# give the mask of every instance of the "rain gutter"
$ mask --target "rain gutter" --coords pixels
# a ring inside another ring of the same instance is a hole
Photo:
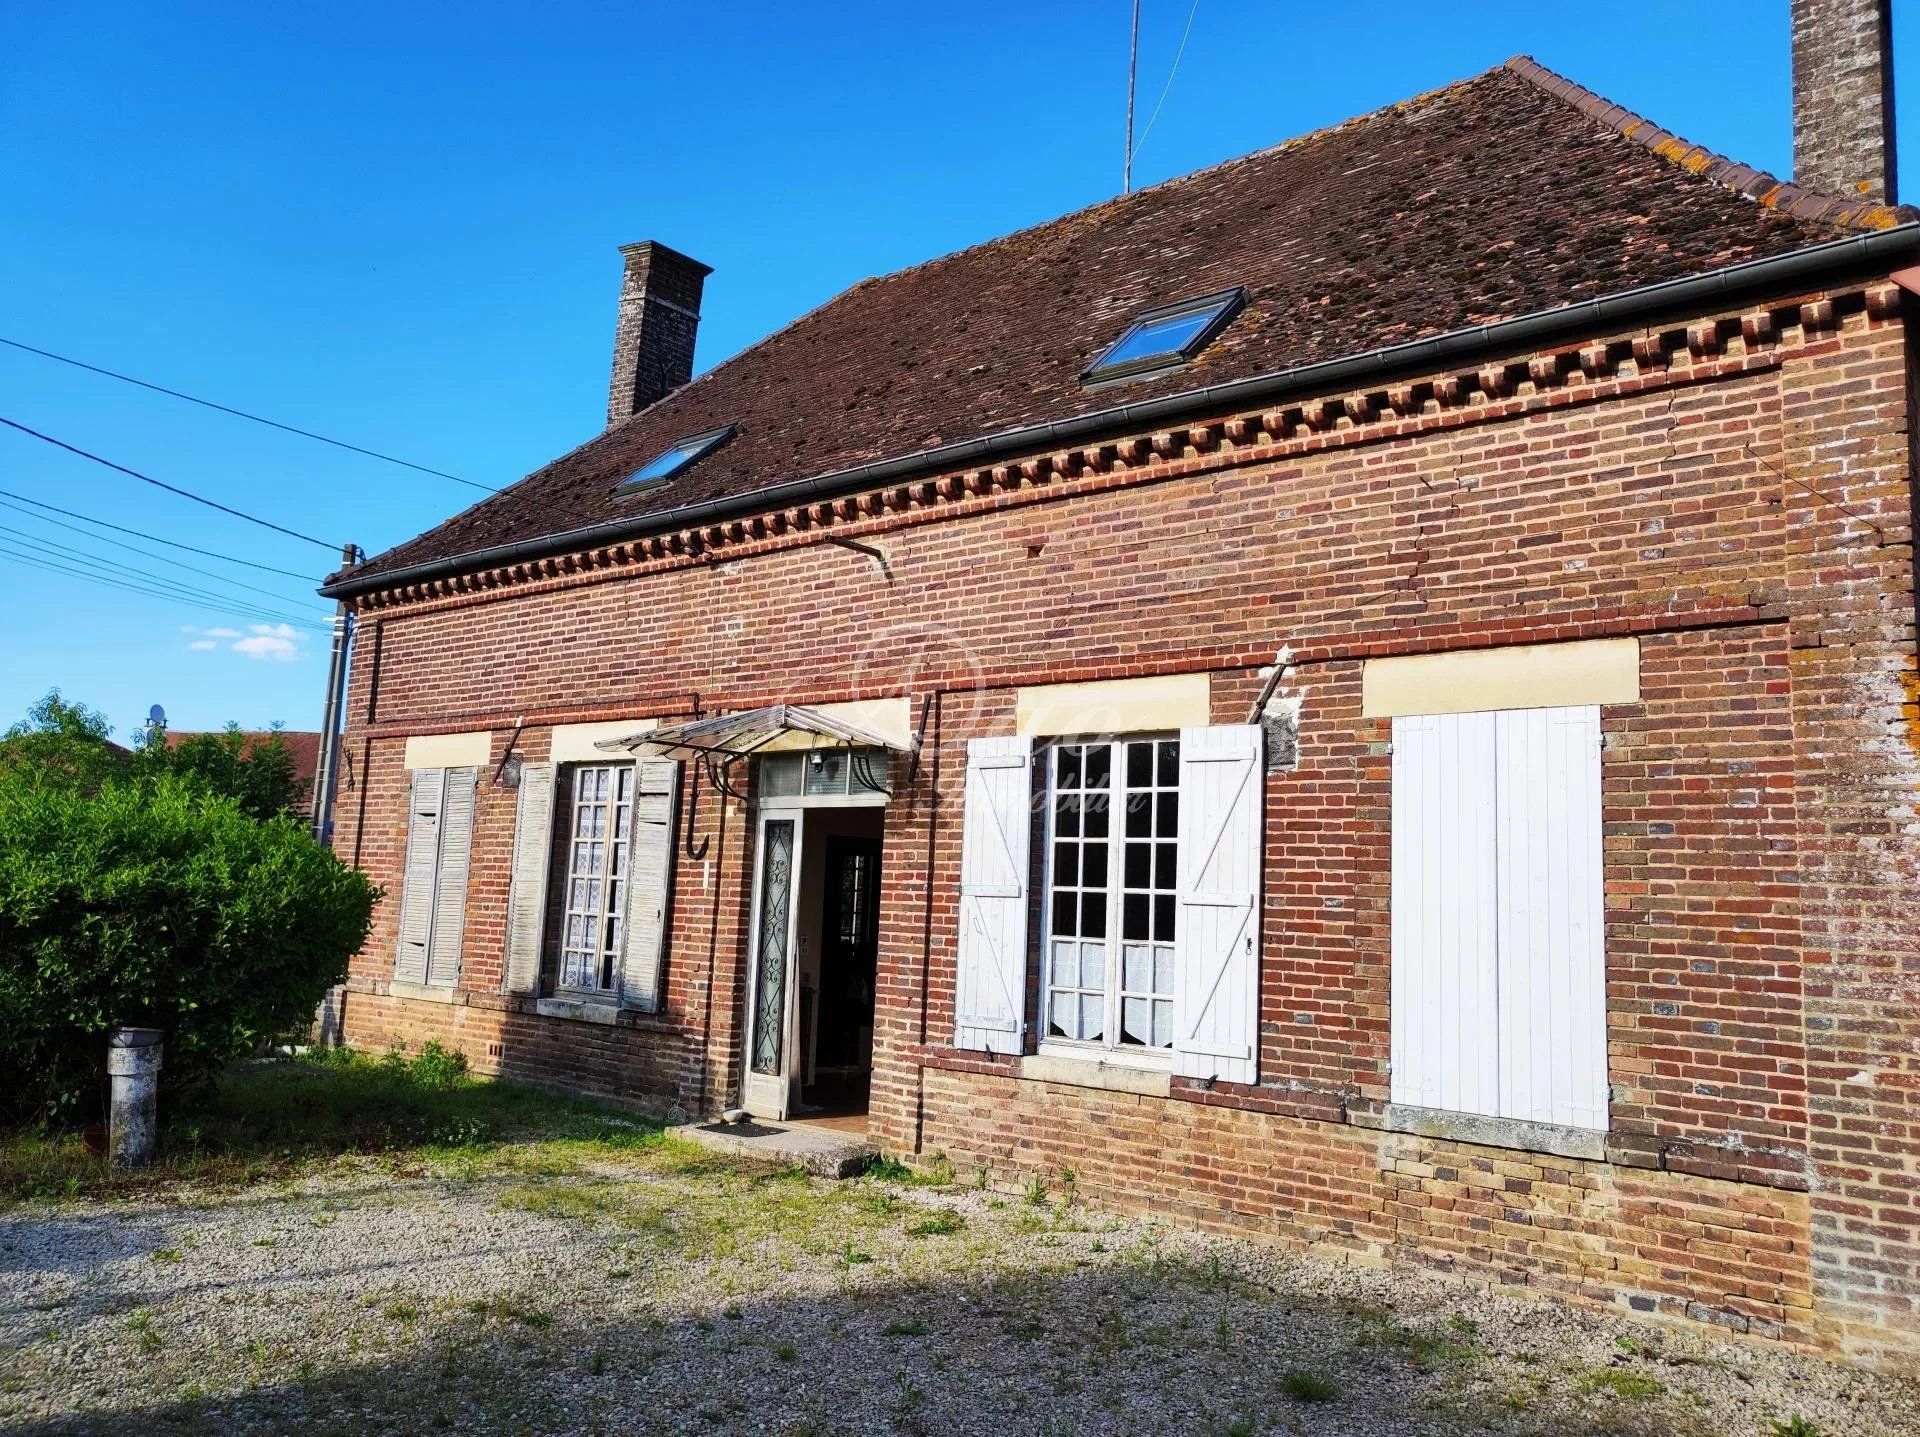
[[[605,544],[890,481],[995,461],[1009,456],[1166,424],[1207,411],[1227,410],[1374,384],[1502,353],[1526,352],[1590,335],[1886,272],[1920,257],[1920,221],[1902,225],[1522,316],[1059,420],[1036,424],[764,488],[365,575],[346,572],[332,577],[318,592],[335,599]]]

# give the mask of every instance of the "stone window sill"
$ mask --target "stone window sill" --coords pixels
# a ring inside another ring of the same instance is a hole
[[[1171,1095],[1171,1074],[1169,1068],[1139,1066],[1078,1056],[1041,1053],[1020,1058],[1019,1075],[1022,1079],[1163,1098]]]
[[[1350,1112],[1349,1121],[1359,1126],[1494,1147],[1597,1161],[1606,1161],[1604,1131],[1462,1113],[1390,1103],[1375,1114]]]
[[[389,996],[412,1000],[445,1004],[456,1004],[462,1001],[459,989],[452,985],[429,985],[393,980],[388,986]]]
[[[616,1025],[619,1019],[620,1009],[613,1002],[606,1002],[554,997],[537,999],[534,1011],[540,1016],[610,1026]]]

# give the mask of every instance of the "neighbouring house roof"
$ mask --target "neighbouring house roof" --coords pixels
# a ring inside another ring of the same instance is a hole
[[[245,741],[243,752],[250,753],[255,746],[267,741],[277,733],[292,760],[294,781],[302,790],[300,807],[303,812],[310,811],[313,803],[313,786],[318,772],[322,735],[316,731],[269,730],[265,731],[244,731],[242,736]],[[187,739],[201,737],[201,734],[168,730],[164,738],[169,747],[176,747]]]
[[[645,518],[963,441],[1453,332],[1781,254],[1914,218],[1915,213],[1818,196],[1690,145],[1522,57],[1471,79],[1257,153],[882,278],[866,280],[506,490],[337,578],[350,582],[595,526]],[[1185,368],[1107,387],[1083,385],[1080,374],[1143,311],[1242,285],[1246,306]],[[614,486],[680,440],[730,424],[737,433],[666,482],[617,497]]]

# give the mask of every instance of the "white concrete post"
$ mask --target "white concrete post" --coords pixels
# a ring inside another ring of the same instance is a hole
[[[107,1065],[110,1082],[110,1122],[109,1155],[113,1168],[144,1167],[153,1161],[157,1147],[157,1094],[163,1055],[163,1031],[153,1028],[127,1027],[116,1030],[110,1037]]]

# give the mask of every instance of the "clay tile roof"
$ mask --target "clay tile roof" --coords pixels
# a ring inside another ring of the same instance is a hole
[[[1779,254],[1913,217],[1913,213],[1814,195],[1684,142],[1523,57],[1473,78],[1279,145],[854,287],[513,486],[354,570],[353,579],[760,490],[981,436],[1419,339]],[[1248,290],[1247,308],[1189,365],[1168,375],[1107,387],[1083,387],[1079,372],[1142,310],[1238,286]],[[612,486],[676,441],[730,423],[739,433],[665,485],[616,499]]]

